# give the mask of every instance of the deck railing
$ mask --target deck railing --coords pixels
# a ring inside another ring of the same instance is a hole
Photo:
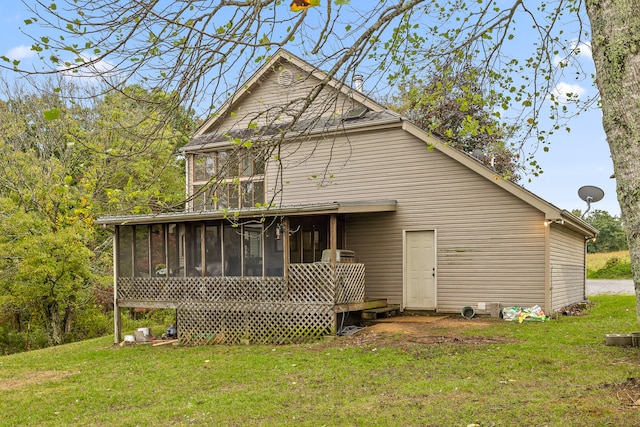
[[[341,304],[364,302],[364,264],[338,264],[314,263],[289,265],[288,277],[253,277],[119,278],[117,290],[118,305],[124,307],[177,308],[179,340],[182,344],[191,345],[218,343],[237,343],[243,341],[258,343],[286,343],[336,333],[335,306]]]

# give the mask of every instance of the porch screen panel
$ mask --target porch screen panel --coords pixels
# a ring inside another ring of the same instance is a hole
[[[244,276],[262,276],[262,224],[248,224],[244,226],[244,231],[243,235],[244,239]]]
[[[206,263],[205,276],[222,276],[222,249],[221,240],[220,225],[216,224],[205,224],[205,261]]]
[[[321,260],[322,251],[328,247],[328,229],[329,227],[328,218],[324,216],[312,216],[310,217],[302,217],[292,218],[290,222],[290,259],[292,263],[309,263],[316,262]]]
[[[117,253],[118,261],[118,277],[133,277],[133,262],[132,258],[133,238],[133,226],[120,226],[119,229],[118,254]]]
[[[284,236],[277,236],[276,229],[280,224],[273,223],[265,226],[264,241],[264,248],[265,276],[270,277],[278,276],[279,277],[284,276],[284,263],[283,240]]]
[[[202,276],[202,252],[201,248],[202,238],[201,232],[202,228],[200,224],[186,224],[186,255],[185,253],[186,261],[186,277],[197,277]]]
[[[184,276],[184,271],[180,268],[182,265],[180,256],[179,235],[179,228],[177,224],[167,224],[167,233],[168,257],[167,264],[170,276]]]
[[[149,252],[149,225],[137,225],[135,228],[135,277],[150,277],[149,265],[150,263]]]
[[[241,258],[241,252],[242,244],[240,231],[242,231],[240,227],[235,228],[230,225],[225,225],[223,229],[224,253],[224,276],[241,276],[242,269]]]
[[[167,274],[165,244],[165,230],[163,224],[154,224],[151,228],[151,261],[152,275],[158,277],[165,277]]]

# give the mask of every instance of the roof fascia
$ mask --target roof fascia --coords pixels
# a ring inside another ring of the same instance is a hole
[[[596,237],[599,231],[594,227],[572,213],[566,210],[561,210],[561,219],[565,221],[565,226],[568,222],[569,227],[585,235],[585,237]]]

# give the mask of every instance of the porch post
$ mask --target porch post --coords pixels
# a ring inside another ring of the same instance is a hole
[[[201,223],[201,240],[200,255],[201,273],[201,277],[206,276],[206,224],[203,220]]]
[[[288,217],[284,217],[282,223],[284,227],[284,231],[281,236],[283,244],[284,266],[284,273],[285,277],[288,277],[288,273],[290,262],[290,235],[289,231],[290,229],[290,222]]]
[[[120,226],[116,226],[113,237],[114,238],[113,245],[113,292],[114,314],[114,344],[120,343],[122,338],[121,329],[121,315],[117,297],[118,291],[118,268],[119,262],[118,258],[119,250],[119,236]]]
[[[331,260],[330,258],[331,265],[335,265],[337,258],[337,214],[330,214],[330,232],[329,245],[331,253]]]
[[[331,214],[329,224],[329,245],[331,257],[330,258],[330,264],[332,268],[333,273],[336,271],[337,251],[337,214]],[[333,316],[332,335],[336,335],[338,332],[338,313],[334,313]],[[336,287],[336,283],[334,281],[334,300],[336,297],[335,292],[337,291]],[[333,275],[335,279],[335,274]],[[335,299],[334,302],[335,305]]]

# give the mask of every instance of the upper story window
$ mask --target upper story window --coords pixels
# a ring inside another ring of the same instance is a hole
[[[192,170],[193,176],[192,185],[190,189],[190,195],[196,195],[192,202],[193,210],[205,209],[210,210],[247,208],[256,206],[264,203],[264,172],[265,168],[264,160],[258,157],[255,152],[248,149],[236,149],[194,154],[192,158],[193,166]]]

